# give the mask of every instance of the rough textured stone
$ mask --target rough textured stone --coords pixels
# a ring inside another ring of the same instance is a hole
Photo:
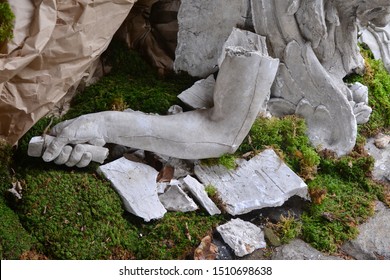
[[[163,194],[159,195],[159,198],[164,207],[169,211],[186,212],[194,211],[198,209],[198,207],[192,199],[177,185],[170,185],[172,186],[168,186],[166,190]]]
[[[229,170],[223,166],[215,166],[195,165],[195,173],[202,183],[206,185],[213,185],[217,190],[219,198],[221,199],[227,212],[232,215],[238,215],[247,213],[253,210],[268,207],[274,207],[282,205],[286,200],[295,195],[299,196],[303,198],[308,198],[307,186],[276,154],[272,149],[267,149],[249,161],[243,160],[239,162],[239,166],[234,170]]]
[[[289,243],[276,248],[274,255],[273,254],[272,259],[277,260],[341,260],[340,258],[332,256],[325,255],[300,239],[295,239]]]
[[[294,0],[289,1],[273,0],[251,0],[254,27],[257,34],[267,37],[270,55],[281,60],[278,73],[272,89],[270,101],[268,105],[271,113],[277,115],[297,114],[305,118],[308,126],[308,136],[314,146],[334,151],[340,156],[348,153],[354,148],[357,132],[357,123],[366,122],[371,111],[369,107],[352,101],[350,91],[343,81],[344,76],[352,72],[363,72],[364,62],[357,46],[357,22],[385,22],[389,20],[389,2],[385,0],[381,1],[369,1],[358,0],[354,1]]]
[[[211,75],[205,79],[200,80],[195,83],[192,87],[182,92],[178,97],[182,102],[194,109],[209,108],[213,107],[213,96],[215,85],[215,80],[213,75]]]
[[[251,253],[256,249],[265,248],[266,244],[264,240],[264,235],[261,229],[250,222],[246,222],[240,219],[233,219],[225,224],[218,226],[217,230],[221,235],[223,239],[234,251],[237,256],[241,257]]]
[[[99,167],[98,172],[108,179],[112,184],[113,187],[118,193],[122,199],[125,209],[131,213],[142,218],[147,222],[153,219],[158,219],[163,217],[166,212],[164,207],[159,200],[157,192],[157,186],[156,179],[158,172],[151,167],[145,164],[130,161],[124,158],[119,159]]]
[[[183,186],[184,186],[198,201],[206,210],[210,215],[220,214],[221,212],[214,203],[208,196],[203,185],[200,183],[194,178],[189,175],[182,179]]]
[[[248,0],[215,0],[211,1],[195,0],[182,0],[178,15],[179,30],[178,35],[178,44],[175,54],[174,69],[177,71],[186,71],[191,75],[197,77],[205,77],[217,70],[218,59],[221,54],[223,44],[229,36],[233,27],[245,25],[246,19],[249,12],[249,5]]]
[[[367,139],[367,143],[365,147],[369,154],[374,157],[375,160],[373,172],[373,177],[378,180],[382,181],[386,181],[390,176],[390,145],[382,149],[377,148],[375,144],[375,140],[377,140],[373,138]]]
[[[359,234],[357,238],[344,244],[342,248],[343,251],[353,257],[360,260],[377,259],[385,259],[390,260],[390,240],[389,236],[390,230],[390,209],[385,206],[379,201],[376,208],[376,214],[365,223],[359,226]]]
[[[360,41],[368,45],[368,46],[374,55],[375,59],[381,59],[383,62],[387,70],[390,72],[390,23],[384,27],[376,26],[371,22],[367,27],[368,28],[363,28],[362,33],[361,31]]]

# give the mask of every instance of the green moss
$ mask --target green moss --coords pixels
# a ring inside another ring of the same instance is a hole
[[[274,229],[281,242],[285,244],[290,242],[292,240],[300,236],[302,229],[302,221],[298,220],[291,215],[289,215],[286,217],[282,215],[280,221],[276,224],[270,224],[270,227]]]
[[[4,42],[8,40],[13,38],[13,33],[14,21],[15,17],[8,3],[0,3],[0,45]]]
[[[77,172],[68,170],[53,169],[49,170],[35,169],[29,169],[25,175],[27,189],[24,195],[23,203],[18,207],[18,212],[25,227],[31,232],[44,247],[44,253],[52,259],[110,259],[118,248],[137,259],[170,259],[185,258],[201,240],[221,218],[208,216],[201,212],[187,214],[169,213],[160,221],[147,224],[143,223],[137,218],[124,212],[121,201],[108,182],[103,181],[94,175],[84,171]]]
[[[335,252],[344,241],[355,238],[358,232],[357,227],[360,224],[373,214],[373,202],[376,197],[368,192],[363,186],[356,182],[347,180],[333,173],[332,175],[326,174],[317,176],[313,181],[309,183],[309,188],[317,188],[326,189],[326,194],[320,203],[312,204],[309,211],[302,217],[303,225],[302,231],[304,239],[320,250],[330,252]]]
[[[201,162],[202,164],[210,166],[217,165],[221,165],[225,167],[230,170],[232,170],[236,168],[237,166],[236,160],[236,156],[231,154],[225,154],[218,158],[216,158],[202,159]]]
[[[363,76],[356,75],[352,75],[346,78],[346,82],[352,83],[355,82],[360,82],[369,87],[369,105],[373,110],[369,122],[363,125],[359,126],[359,131],[366,136],[373,136],[382,131],[388,133],[390,132],[390,75],[384,66],[383,62],[380,60],[375,60],[370,50],[366,46],[361,46],[361,52],[365,60],[366,69]]]
[[[7,189],[11,188],[12,176],[10,173],[10,168],[13,154],[10,146],[0,139],[0,189],[2,194],[0,198],[0,259],[19,259],[22,253],[31,249],[35,245],[35,240],[31,236],[22,226],[17,215],[9,206],[5,198],[5,196]]]
[[[181,92],[191,86],[195,80],[189,76],[183,75],[173,75],[162,78],[157,76],[155,72],[144,62],[138,53],[130,50],[122,43],[114,41],[105,55],[107,63],[113,66],[112,71],[107,75],[78,95],[73,99],[71,109],[65,117],[67,119],[73,118],[84,114],[108,110],[121,110],[127,108],[148,113],[166,114],[169,107],[175,104],[182,104],[177,97]]]
[[[217,195],[217,189],[212,185],[207,185],[205,188],[205,190],[209,197],[213,197]]]
[[[251,129],[248,136],[238,149],[237,154],[242,155],[251,151],[258,152],[266,148],[271,147],[280,153],[281,156],[292,169],[305,179],[310,179],[314,177],[317,171],[317,166],[320,162],[320,158],[315,149],[311,146],[308,138],[306,134],[306,126],[304,120],[293,116],[288,116],[283,118],[272,118],[270,119],[260,118],[256,120]]]

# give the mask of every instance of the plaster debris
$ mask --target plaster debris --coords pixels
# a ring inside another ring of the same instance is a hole
[[[211,199],[208,196],[203,185],[194,178],[189,175],[182,179],[183,186],[198,200],[198,201],[206,210],[210,215],[222,214],[221,213],[221,212]]]
[[[215,79],[213,75],[210,75],[208,78],[197,81],[193,86],[179,94],[178,97],[182,102],[194,109],[210,108],[213,107],[213,96],[215,85]]]
[[[177,185],[172,185],[167,187],[167,189],[163,194],[159,195],[159,198],[165,209],[169,211],[186,212],[194,211],[198,209],[198,207],[192,199]]]
[[[147,222],[153,219],[158,219],[163,217],[166,211],[159,199],[157,193],[157,186],[156,179],[158,172],[153,168],[145,164],[129,161],[123,157],[119,159],[99,167],[97,171],[105,177],[111,182],[113,187],[118,193],[122,199],[125,209],[131,213],[142,218]]]
[[[372,174],[374,179],[382,181],[387,181],[390,176],[390,145],[386,145],[388,147],[379,149],[375,144],[376,139],[372,138],[371,138],[367,140],[367,144],[365,146],[366,149],[370,155],[374,157],[375,160],[374,167]]]
[[[390,209],[385,206],[380,202],[378,202],[376,208],[376,214],[365,223],[359,226],[359,234],[357,238],[348,242],[342,246],[342,250],[346,253],[359,260],[378,259],[383,259],[390,260],[390,240],[389,236],[390,228]]]
[[[307,186],[276,154],[272,149],[268,149],[248,161],[242,160],[238,162],[238,167],[234,170],[229,170],[225,167],[220,165],[214,166],[207,166],[199,164],[195,166],[195,173],[200,180],[205,185],[213,185],[217,190],[219,198],[221,199],[227,212],[232,215],[239,215],[247,213],[253,210],[268,207],[276,207],[281,205],[291,197],[296,195],[308,200],[308,193]]]
[[[178,114],[183,113],[183,108],[181,106],[177,105],[173,105],[168,109],[167,114],[168,115],[174,115]]]
[[[264,234],[260,228],[250,222],[246,222],[240,219],[233,219],[227,223],[217,227],[217,230],[221,235],[223,239],[234,251],[237,256],[241,257],[251,253],[257,249],[264,248],[266,247],[266,243],[264,239]]]
[[[390,141],[390,135],[379,134],[376,138],[374,142],[375,146],[380,149],[384,149],[385,148],[389,145]]]

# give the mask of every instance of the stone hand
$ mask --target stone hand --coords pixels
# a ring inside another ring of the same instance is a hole
[[[102,149],[101,147],[106,143],[105,136],[106,127],[104,125],[104,118],[102,113],[96,113],[81,116],[72,120],[68,120],[58,124],[51,130],[50,134],[55,137],[47,147],[44,152],[42,157],[44,161],[48,162],[53,161],[57,164],[64,164],[70,167],[74,166],[81,167],[87,166],[93,159],[95,153]],[[103,154],[107,155],[103,150]]]

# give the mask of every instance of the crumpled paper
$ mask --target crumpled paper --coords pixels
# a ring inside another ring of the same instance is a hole
[[[15,144],[35,123],[58,105],[70,89],[79,83],[81,79],[87,75],[100,55],[107,47],[115,33],[127,16],[136,0],[71,0],[8,0],[15,15],[14,38],[0,52],[0,137],[4,138],[11,144]]]

